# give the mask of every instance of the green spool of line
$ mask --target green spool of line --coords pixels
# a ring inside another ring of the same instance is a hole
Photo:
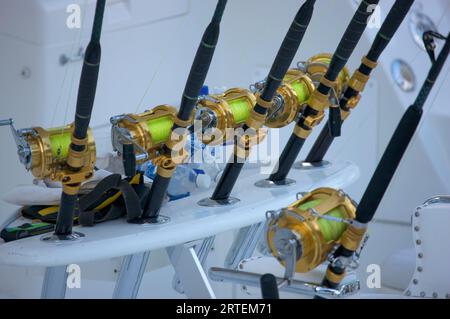
[[[297,81],[292,83],[291,84],[292,89],[293,88],[296,93],[298,101],[298,103],[302,104],[303,103],[307,101],[310,95],[309,89],[308,88],[306,84],[301,81]]]
[[[235,99],[227,102],[232,112],[235,123],[238,124],[245,122],[249,117],[250,113],[250,109],[249,109],[247,100],[244,98],[240,98],[242,99]]]
[[[64,128],[56,128],[49,130],[50,135],[49,136],[53,157],[59,160],[64,160],[68,157],[68,152],[71,141],[71,131]]]
[[[317,62],[320,62],[325,64],[329,66],[329,65],[331,61],[331,59],[329,58],[320,58],[322,59],[318,59]],[[338,75],[338,77],[339,81],[344,82],[345,80],[345,74],[342,70]]]
[[[327,242],[334,240],[338,240],[346,229],[347,225],[341,222],[332,221],[321,218],[319,218],[317,222],[325,240]],[[319,205],[322,201],[322,199],[315,199],[298,206],[298,208],[305,211],[309,209],[313,208]],[[324,215],[326,215],[341,218],[345,218],[345,213],[338,208],[337,208]]]
[[[171,133],[171,130],[173,125],[173,121],[170,116],[165,116],[158,118],[149,120],[146,122],[148,129],[151,135],[153,144],[158,144],[167,141]]]

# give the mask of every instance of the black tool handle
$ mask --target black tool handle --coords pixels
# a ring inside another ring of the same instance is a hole
[[[315,0],[307,0],[300,8],[295,17],[282,43],[273,63],[263,90],[261,94],[261,99],[267,102],[271,102],[284,77],[290,66],[301,43],[312,17],[314,8]],[[223,173],[213,193],[211,199],[216,200],[224,200],[229,197],[238,178],[241,170],[244,164],[237,159],[236,155],[233,155],[231,162],[227,163]],[[254,111],[262,115],[266,115],[267,109],[258,103],[254,107]],[[242,129],[247,130],[249,127],[245,124]]]
[[[79,86],[73,133],[74,137],[81,140],[86,138],[94,102],[97,85],[101,56],[101,52],[100,39],[106,0],[97,0],[91,39],[86,50]],[[61,198],[60,209],[57,218],[54,234],[62,238],[71,234],[73,223],[74,211],[77,199],[77,195],[67,194],[63,191]],[[76,145],[71,142],[70,147],[75,151],[80,152],[84,150],[86,146]]]
[[[265,274],[261,276],[260,281],[262,295],[262,299],[279,299],[279,294],[277,281],[275,276],[271,274]]]

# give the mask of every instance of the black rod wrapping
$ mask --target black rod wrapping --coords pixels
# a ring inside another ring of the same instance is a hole
[[[78,195],[69,195],[63,192],[62,192],[59,211],[57,216],[57,220],[55,228],[55,235],[65,236],[72,234],[72,230],[74,214],[75,206],[77,201]]]
[[[78,139],[82,139],[86,138],[95,97],[97,85],[101,56],[101,52],[100,39],[106,0],[98,0],[96,4],[96,9],[91,38],[85,53],[84,61],[80,79],[76,109],[73,135]],[[55,235],[63,237],[72,234],[72,229],[75,205],[77,200],[77,195],[69,195],[63,192],[61,198],[60,205],[55,228]],[[75,145],[71,143],[69,147],[76,151],[84,151],[84,146]]]
[[[378,4],[379,0],[363,0],[359,6],[347,28],[332,58],[326,73],[324,76],[328,81],[334,82],[344,67],[359,41],[364,31],[370,16],[373,12],[370,7]],[[274,172],[270,175],[269,180],[275,182],[285,180],[301,149],[305,141],[293,134],[284,148]],[[296,125],[304,129],[310,129],[305,124],[305,119],[310,116],[317,115],[317,111],[307,104],[302,114]],[[317,89],[321,94],[328,95],[332,88],[324,84],[320,83]],[[333,122],[338,121],[339,125],[341,121],[340,111],[338,115],[330,110],[330,114],[334,114],[338,117],[329,119],[329,127],[334,126]],[[329,131],[336,131],[334,128]],[[289,154],[289,156],[284,155]]]
[[[214,53],[218,41],[220,30],[220,24],[227,0],[219,0],[212,19],[205,31],[203,35],[195,56],[185,87],[182,97],[178,114],[178,118],[183,121],[185,121],[189,119],[196,104],[207,75]]]
[[[97,0],[96,10],[92,32],[91,40],[88,45],[85,54],[83,66],[79,86],[78,93],[74,126],[74,136],[79,139],[83,139],[87,136],[87,132],[91,116],[95,98],[101,57],[100,37],[105,6],[105,0]]]
[[[319,135],[315,141],[309,153],[305,159],[305,162],[312,163],[316,163],[321,162],[324,158],[333,141],[334,141],[334,137],[330,133],[328,120],[325,125],[322,129]]]
[[[203,86],[211,63],[218,40],[220,32],[220,23],[226,6],[227,0],[218,0],[214,14],[202,37],[201,41],[196,53],[183,93],[179,111],[177,117],[182,121],[186,121],[190,118]],[[143,218],[153,222],[157,220],[163,200],[170,182],[170,178],[164,177],[157,174],[151,188],[150,193],[144,207]],[[165,146],[163,152],[172,152]],[[178,128],[178,125],[174,124],[172,131]]]
[[[297,157],[297,156],[305,141],[305,140],[298,137],[294,134],[292,134],[289,139],[286,145],[281,154],[277,165],[273,173],[269,176],[268,180],[276,183],[281,182],[285,180],[287,176]]]
[[[160,175],[156,174],[151,187],[150,192],[144,205],[145,210],[143,214],[143,219],[149,222],[157,222],[160,210],[165,197],[167,189],[169,185],[171,179],[167,177],[164,177]]]
[[[275,276],[271,274],[265,274],[261,276],[260,281],[262,295],[262,299],[279,299],[279,293],[277,281]]]
[[[281,45],[273,63],[263,90],[261,94],[261,99],[268,102],[272,100],[292,62],[299,47],[313,15],[315,0],[307,0],[300,8],[295,17]],[[243,164],[236,160],[236,156],[233,154],[232,161],[227,164],[211,198],[214,200],[223,200],[229,197],[242,169]],[[265,115],[268,110],[257,103],[254,107],[255,112]],[[246,130],[250,128],[244,124],[243,129]]]
[[[122,156],[122,160],[124,169],[124,175],[128,177],[132,177],[136,175],[136,160],[135,149],[133,144],[129,144],[125,143],[127,144],[123,144]]]
[[[362,223],[366,223],[371,221],[398,166],[409,144],[420,121],[423,107],[432,88],[445,63],[450,51],[450,33],[436,61],[432,66],[424,83],[413,105],[410,106],[398,125],[366,189],[358,206],[356,214],[356,220]]]
[[[240,162],[238,161],[243,161],[235,156],[234,156],[232,165],[228,164],[224,170],[218,184],[221,187],[216,187],[211,197],[214,200],[225,200],[229,198],[236,182],[245,163]]]
[[[379,57],[387,46],[405,18],[414,1],[415,0],[396,0],[388,14],[376,36],[374,41],[367,55],[367,57],[370,61],[377,62]],[[307,162],[313,163],[322,161],[325,155],[332,143],[336,134],[332,134],[329,129],[330,125],[328,122],[322,130],[305,160]],[[347,104],[350,98],[357,96],[360,92],[357,91],[350,87],[348,87],[339,102],[341,109],[348,111]],[[372,70],[364,64],[360,64],[358,71],[368,76],[369,76]]]
[[[359,41],[366,27],[370,17],[374,11],[373,5],[374,6],[378,4],[379,0],[362,0],[359,6],[345,32],[333,56],[326,74],[325,73],[325,78],[330,81],[335,81],[338,75],[345,66]],[[339,136],[340,134],[341,119],[340,112],[335,108],[331,108],[329,114],[329,125],[330,133],[334,136]],[[331,88],[320,83],[318,90],[322,93],[328,95]]]

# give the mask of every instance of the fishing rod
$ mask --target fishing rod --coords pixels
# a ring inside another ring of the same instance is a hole
[[[78,233],[72,232],[74,213],[79,191],[82,183],[90,179],[93,175],[96,158],[95,142],[89,124],[95,98],[101,57],[101,48],[100,41],[106,0],[97,0],[91,38],[86,50],[79,85],[74,123],[66,126],[48,129],[38,127],[16,130],[12,119],[1,121],[0,125],[9,125],[11,129],[18,151],[19,159],[26,169],[31,171],[34,177],[41,180],[48,179],[62,183],[62,194],[54,232],[53,236],[44,238],[51,241],[66,240],[74,240],[85,235]]]
[[[295,126],[294,131],[282,152],[274,171],[265,182],[258,182],[256,186],[265,187],[281,186],[286,184],[286,178],[305,141],[312,131],[312,129],[320,123],[324,117],[324,110],[329,108],[329,127],[330,131],[336,133],[339,131],[341,122],[339,106],[334,103],[335,97],[331,97],[332,102],[329,95],[339,73],[345,65],[353,52],[360,39],[379,0],[363,0],[360,4],[345,32],[334,54],[326,74],[321,79],[318,87],[310,98]]]
[[[347,119],[351,112],[359,103],[361,97],[360,93],[362,93],[370,77],[372,71],[376,68],[379,58],[387,46],[405,18],[415,0],[396,0],[388,14],[376,36],[374,41],[367,55],[363,57],[362,61],[359,67],[352,76],[349,85],[344,94],[340,99],[339,104],[341,111],[341,118],[343,123]],[[335,137],[328,128],[330,123],[326,123],[305,160],[306,163],[320,163],[331,145]]]
[[[100,40],[106,1],[104,0],[98,0],[96,4],[96,8],[91,38],[86,50],[79,86],[73,130],[66,163],[66,168],[61,180],[63,185],[63,190],[54,235],[57,239],[68,240],[78,237],[72,233],[74,211],[78,193],[82,183],[93,176],[93,167],[89,161],[89,154],[87,151],[87,145],[88,141],[87,134],[94,103],[97,86],[101,57],[101,49]]]
[[[347,266],[352,258],[356,249],[360,246],[362,239],[367,229],[367,225],[373,218],[382,199],[419,124],[422,116],[424,105],[447,59],[450,52],[450,33],[445,37],[441,35],[435,36],[433,32],[426,32],[423,37],[427,50],[432,50],[434,47],[433,37],[446,39],[444,45],[435,61],[432,59],[432,65],[417,97],[414,103],[407,109],[394,132],[376,169],[367,187],[357,208],[354,222],[349,225],[343,234],[339,246],[330,259],[323,285],[327,287],[334,288],[338,287],[345,275]]]
[[[272,105],[274,97],[296,53],[305,33],[311,19],[313,12],[315,0],[307,0],[300,8],[295,17],[283,41],[272,66],[262,91],[256,95],[256,103],[250,112],[250,116],[243,127],[243,131],[250,131],[251,134],[248,133],[236,138],[233,156],[226,166],[222,175],[210,199],[201,200],[198,204],[206,206],[232,204],[238,200],[229,197],[243,166],[245,161],[249,154],[252,144],[256,144],[265,136],[261,128],[265,122],[267,111]]]
[[[188,131],[187,128],[191,122],[191,117],[194,108],[197,102],[211,63],[218,40],[220,31],[220,23],[228,0],[219,0],[212,18],[204,33],[188,77],[177,116],[172,119],[174,121],[169,139],[164,144],[159,155],[153,161],[157,169],[149,195],[144,205],[143,220],[153,223],[158,222],[159,212],[165,196],[169,183],[177,165],[185,161],[187,156],[184,147]]]

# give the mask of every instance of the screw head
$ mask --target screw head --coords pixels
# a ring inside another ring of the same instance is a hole
[[[406,291],[406,296],[411,296],[411,291],[409,290]]]
[[[414,229],[416,232],[420,230],[420,227],[419,226],[415,226]]]
[[[418,280],[416,279],[414,279],[413,282],[413,284],[417,285],[418,284]]]
[[[427,296],[426,295],[426,293],[422,291],[421,293],[420,291],[420,296],[423,297]]]
[[[418,272],[422,272],[423,271],[423,267],[419,266],[417,269]]]
[[[418,253],[418,257],[419,259],[423,258],[423,253]]]
[[[433,292],[432,297],[434,298],[438,298],[438,294],[435,292]]]
[[[416,244],[418,245],[422,245],[420,244],[422,243],[420,239],[416,240]]]
[[[419,217],[420,215],[420,213],[419,212],[415,212],[415,217]]]

